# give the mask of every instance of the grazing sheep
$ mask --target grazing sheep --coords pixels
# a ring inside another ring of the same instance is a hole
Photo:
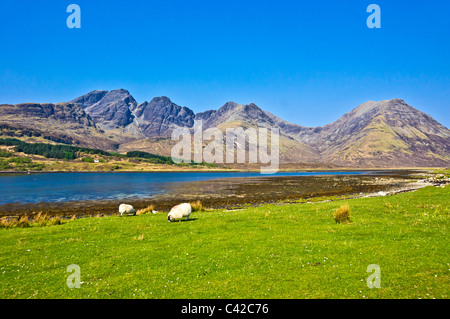
[[[119,207],[119,212],[121,217],[124,214],[129,214],[136,215],[136,212],[133,206],[126,204],[121,204]]]
[[[183,203],[173,207],[170,211],[168,215],[168,221],[171,222],[177,220],[175,219],[180,219],[183,217],[187,217],[186,220],[188,220],[192,210],[191,205],[188,203]]]

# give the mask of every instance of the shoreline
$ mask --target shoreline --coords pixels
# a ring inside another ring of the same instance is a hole
[[[431,184],[427,183],[419,183],[417,174],[424,176],[425,171],[393,170],[388,171],[382,170],[358,175],[325,175],[303,176],[269,176],[247,177],[229,177],[210,180],[190,182],[179,182],[172,184],[166,193],[155,195],[149,198],[118,200],[101,200],[73,201],[46,203],[30,203],[26,204],[14,203],[0,205],[0,216],[13,216],[28,215],[40,212],[56,215],[71,216],[112,215],[117,213],[118,205],[125,202],[131,204],[136,210],[144,208],[150,205],[155,205],[157,211],[167,211],[176,204],[200,200],[205,208],[212,209],[232,209],[249,206],[257,206],[267,204],[297,203],[330,199],[335,200],[340,199],[373,196],[383,193],[393,194],[397,192],[412,191]]]
[[[61,174],[66,173],[168,173],[172,172],[176,173],[191,172],[196,172],[200,173],[203,172],[207,173],[212,172],[242,172],[255,173],[260,172],[260,169],[239,169],[229,168],[231,169],[219,168],[215,169],[209,168],[211,169],[174,169],[160,170],[162,169],[144,171],[138,170],[116,170],[112,171],[100,170],[65,170],[47,171],[43,170],[39,171],[0,171],[0,175],[5,174],[36,174],[59,173]],[[277,173],[290,172],[328,172],[351,171],[368,171],[381,172],[385,171],[389,172],[406,171],[415,171],[424,173],[441,168],[442,167],[431,167],[425,168],[421,167],[393,168],[353,168],[347,167],[345,168],[310,168],[294,169],[296,168],[288,169],[278,169],[275,174]],[[267,176],[274,175],[272,174],[267,174]]]

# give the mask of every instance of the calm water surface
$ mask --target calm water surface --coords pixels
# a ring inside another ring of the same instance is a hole
[[[47,173],[19,174],[0,174],[0,205],[13,202],[24,203],[57,202],[88,200],[140,198],[147,198],[166,191],[171,183],[207,180],[212,179],[232,177],[281,176],[341,175],[352,175],[366,173],[360,172],[280,172],[270,175],[262,175],[257,172],[168,172],[146,173]]]

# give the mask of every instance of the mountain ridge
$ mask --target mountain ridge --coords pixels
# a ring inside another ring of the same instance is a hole
[[[95,90],[67,102],[57,104],[37,103],[10,105],[6,104],[0,105],[0,124],[14,126],[19,130],[26,128],[61,134],[65,125],[77,127],[74,132],[64,132],[73,137],[66,139],[75,143],[85,143],[100,144],[104,148],[114,148],[120,151],[137,149],[166,155],[174,141],[170,140],[171,131],[176,127],[186,127],[193,130],[194,120],[203,120],[203,129],[216,127],[222,130],[235,127],[255,127],[278,128],[280,132],[280,156],[282,162],[293,163],[331,163],[336,165],[360,167],[367,166],[375,167],[436,166],[447,166],[450,161],[450,131],[427,114],[414,108],[401,99],[370,101],[361,104],[331,123],[317,127],[308,127],[286,121],[269,112],[263,110],[253,103],[241,104],[230,101],[218,108],[196,113],[186,106],[179,106],[165,96],[157,97],[139,104],[126,89],[111,90]],[[26,121],[27,116],[39,124],[35,127]],[[82,135],[91,136],[83,141]],[[53,113],[64,115],[55,117]],[[14,120],[13,114],[19,115]]]

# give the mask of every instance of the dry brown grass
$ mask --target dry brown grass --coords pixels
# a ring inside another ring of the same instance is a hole
[[[40,212],[34,217],[33,222],[41,226],[45,226],[50,219],[50,216],[48,214],[44,214],[41,212]]]
[[[39,212],[34,218],[32,222],[34,224],[36,224],[40,226],[55,225],[59,225],[63,224],[64,221],[58,216],[56,216],[52,217],[47,214],[45,214],[41,212]]]
[[[138,215],[152,213],[154,209],[155,211],[155,206],[152,204],[150,205],[145,208],[141,209],[136,212],[136,215]]]
[[[350,218],[351,212],[349,207],[348,204],[346,204],[340,207],[335,210],[333,216],[336,222],[337,223],[341,223],[345,222],[346,223],[350,222]]]
[[[28,217],[28,216],[25,215],[25,216],[20,217],[18,221],[17,222],[16,226],[19,227],[23,228],[31,226],[30,225],[30,221]]]
[[[0,227],[10,228],[13,227],[19,227],[24,228],[26,227],[37,226],[60,225],[66,222],[58,216],[52,217],[51,218],[48,214],[44,214],[40,211],[37,215],[31,218],[27,215],[22,216],[18,218],[16,217],[10,218],[12,217],[6,217],[0,220]]]
[[[13,227],[17,220],[5,217],[0,220],[0,227],[8,228]]]
[[[21,228],[29,227],[30,225],[30,221],[27,215],[23,216],[19,217],[21,218],[11,217],[6,217],[0,220],[0,227],[8,228],[15,227],[23,227]]]
[[[192,202],[190,203],[192,210],[192,212],[200,211],[204,211],[205,210],[200,200],[196,200],[198,201]]]
[[[64,223],[64,221],[58,216],[50,218],[49,222],[50,222],[51,225],[60,225]]]

